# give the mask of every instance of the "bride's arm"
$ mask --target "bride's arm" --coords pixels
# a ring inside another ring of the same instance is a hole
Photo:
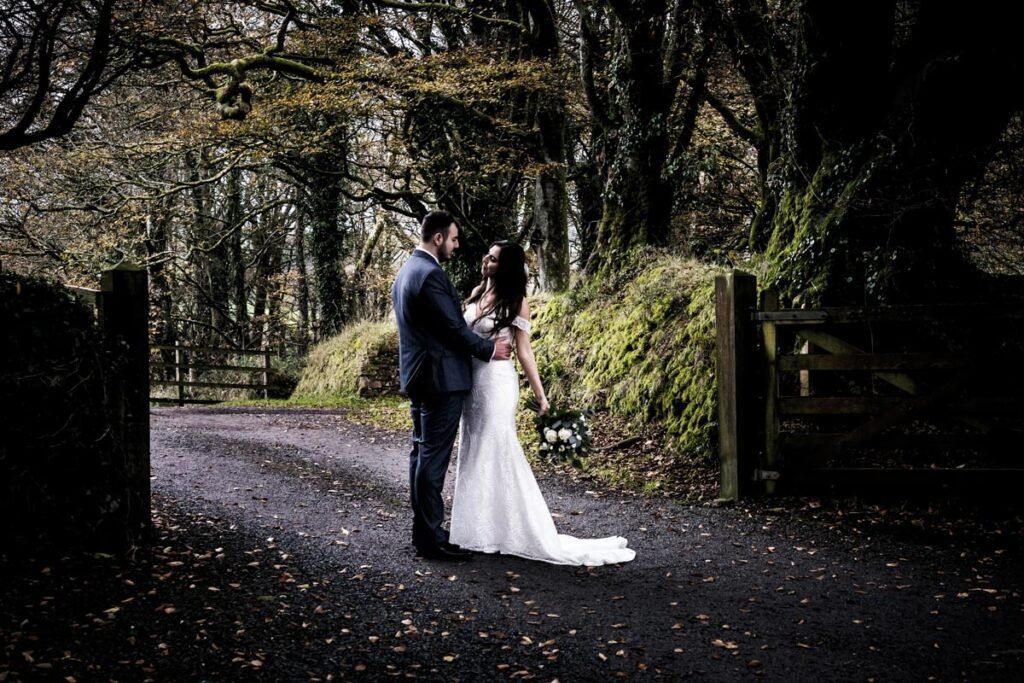
[[[517,356],[539,405],[538,416],[546,413],[550,407],[541,382],[534,354],[530,342],[530,333],[525,330],[515,327],[515,341]],[[527,303],[524,298],[519,314],[520,318],[530,321],[530,311]]]

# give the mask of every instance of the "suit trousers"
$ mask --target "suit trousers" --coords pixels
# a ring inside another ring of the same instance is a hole
[[[442,526],[444,518],[444,506],[442,492],[461,415],[463,403],[469,392],[462,391],[436,394],[419,400],[413,400],[410,411],[413,423],[412,449],[410,453],[410,486],[413,523],[412,539],[415,546],[422,550],[433,548],[448,540],[448,532]]]

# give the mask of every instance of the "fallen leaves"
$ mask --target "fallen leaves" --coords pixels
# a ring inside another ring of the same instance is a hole
[[[552,587],[537,579],[539,568],[516,561],[496,566],[521,568],[522,574],[485,575],[490,565],[481,561],[455,577],[438,568],[437,573],[383,564],[373,569],[354,567],[357,547],[345,552],[322,542],[320,550],[351,565],[327,569],[336,586],[334,592],[322,591],[275,547],[245,551],[233,543],[226,554],[211,544],[189,546],[178,537],[141,573],[110,578],[118,589],[87,608],[117,626],[142,613],[133,623],[151,622],[162,640],[160,661],[182,659],[187,648],[208,647],[209,661],[216,662],[213,644],[239,654],[233,668],[245,667],[263,677],[274,678],[280,660],[254,655],[253,644],[275,643],[275,647],[329,649],[352,670],[380,677],[417,673],[419,678],[456,677],[468,671],[490,671],[494,678],[539,678],[550,681],[557,667],[536,668],[558,657],[557,672],[572,679],[570,667],[588,668],[605,681],[645,670],[648,655],[653,676],[673,677],[667,665],[687,666],[709,652],[722,661],[742,652],[733,665],[757,675],[764,664],[749,656],[767,643],[790,650],[820,648],[809,657],[825,657],[824,645],[817,645],[810,631],[819,624],[812,618],[838,604],[821,598],[833,589],[808,579],[845,580],[841,563],[845,550],[837,545],[813,547],[809,541],[771,531],[738,543],[736,530],[709,526],[715,534],[699,533],[708,550],[691,562],[688,556],[669,572],[654,568],[639,585],[618,579],[613,569],[565,571],[565,577],[595,590],[584,599],[597,611],[579,611],[573,603],[558,602]],[[989,572],[980,554],[969,561],[979,568],[968,583],[944,583],[942,608],[980,611],[1000,597],[993,579],[979,585],[977,576]],[[881,556],[873,549],[860,553],[875,571],[885,560],[895,564],[875,583],[856,576],[865,592],[900,589],[903,570],[917,569],[918,554],[903,562],[896,552]],[[743,631],[775,617],[771,607],[779,603],[791,608],[806,604],[807,625],[782,634],[765,632],[764,640]],[[712,600],[735,588],[738,572],[752,574],[759,605],[750,605],[741,593],[734,602]],[[499,636],[500,622],[485,607],[496,605],[520,618],[514,631]],[[761,583],[757,571],[718,561],[717,548],[733,557],[744,554],[758,570],[771,566]],[[852,620],[859,628],[844,625],[864,607],[845,608],[834,621],[839,630],[862,632],[864,619]],[[41,602],[48,611],[60,609],[70,594],[50,587]],[[23,649],[41,663],[57,662],[58,652],[35,650],[24,639],[12,658]],[[157,640],[147,640],[148,632],[140,630],[138,648],[152,654]],[[446,600],[424,605],[423,596],[444,592]],[[695,526],[684,529],[686,542],[697,543]],[[650,585],[654,590],[646,604],[636,598]],[[228,681],[233,674],[214,670],[210,677]],[[309,680],[324,680],[327,671],[311,672]],[[589,645],[598,629],[601,652]],[[936,590],[925,580],[920,581],[929,598]],[[723,620],[733,623],[734,630],[717,630]],[[1017,607],[1015,595],[1005,603],[1007,612]],[[716,581],[723,587],[709,586],[702,593],[700,583]],[[778,545],[767,546],[771,555],[762,555],[768,538]],[[60,680],[65,671],[57,671],[46,680]],[[703,603],[714,611],[694,613]],[[109,676],[129,678],[122,669]],[[714,564],[704,565],[704,557],[715,557]],[[424,668],[416,672],[411,665],[414,660]],[[204,574],[202,564],[217,568]],[[126,668],[135,663],[123,655]],[[288,530],[273,532],[285,539]],[[499,604],[499,593],[510,599]],[[95,627],[85,622],[81,632]],[[362,539],[373,529],[367,524]],[[772,591],[780,583],[781,596]],[[771,664],[775,659],[759,651]]]
[[[42,565],[35,575],[44,579],[7,585],[4,599],[39,584],[39,597],[22,599],[26,607],[37,604],[33,621],[23,620],[18,632],[10,633],[0,624],[0,637],[12,643],[39,643],[40,648],[23,648],[29,658],[10,670],[0,667],[0,678],[60,680],[68,682],[93,679],[84,674],[101,670],[113,679],[147,678],[172,680],[185,678],[198,657],[202,657],[204,670],[215,679],[235,679],[237,668],[264,671],[269,667],[264,653],[252,649],[254,639],[283,640],[280,634],[309,630],[306,642],[331,643],[333,635],[317,629],[314,619],[327,622],[329,604],[312,598],[298,602],[293,596],[317,590],[324,580],[298,581],[286,555],[273,545],[245,550],[226,525],[198,515],[163,509],[156,500],[154,505],[155,529],[165,542],[156,547],[139,546],[131,556],[89,555],[62,558],[57,568]],[[55,640],[47,630],[58,624],[72,627],[78,647],[73,656],[66,646],[70,641]],[[109,635],[98,636],[103,645],[97,648],[93,634],[111,633],[118,623],[131,625],[131,631],[125,631],[124,648],[133,654],[127,657]],[[236,546],[227,553],[221,544],[206,543],[213,538],[235,540]],[[282,563],[254,557],[274,551]],[[84,600],[92,605],[93,612],[80,611]],[[247,590],[249,597],[239,602],[239,590]],[[134,654],[148,651],[152,660]],[[167,523],[170,513],[176,517],[175,523]]]

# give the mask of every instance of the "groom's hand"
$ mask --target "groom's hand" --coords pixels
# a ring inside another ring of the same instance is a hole
[[[511,344],[507,338],[499,338],[495,341],[492,359],[498,361],[509,360],[511,356]]]

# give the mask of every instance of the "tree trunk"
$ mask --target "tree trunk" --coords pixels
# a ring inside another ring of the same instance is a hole
[[[1022,76],[1022,61],[1012,33],[1009,9],[998,3],[982,3],[967,11],[952,3],[922,3],[908,7],[895,2],[849,5],[812,0],[799,4],[799,14],[778,23],[796,30],[773,30],[774,18],[737,1],[729,14],[719,14],[740,69],[754,93],[762,136],[760,147],[765,198],[751,231],[752,246],[765,249],[771,265],[769,282],[788,295],[822,303],[848,303],[947,300],[965,293],[964,283],[974,275],[962,253],[953,227],[961,188],[982,170],[988,152],[1022,102],[1018,89],[1004,86]]]
[[[297,304],[299,316],[298,328],[296,332],[296,343],[300,355],[305,355],[308,350],[310,325],[309,304],[309,288],[306,264],[305,241],[305,224],[303,211],[299,210],[296,217],[293,239],[294,249],[294,260],[297,276],[296,288],[297,292]]]
[[[349,306],[353,316],[363,320],[370,319],[379,319],[385,314],[390,302],[380,310],[382,303],[376,300],[374,288],[368,278],[368,271],[373,263],[375,254],[381,238],[391,225],[390,218],[386,212],[380,210],[375,217],[373,227],[366,237],[354,269],[350,278],[350,290]]]
[[[534,231],[541,239],[533,246],[538,258],[538,280],[541,291],[555,291],[568,289],[570,272],[567,210],[568,200],[566,191],[565,170],[563,164],[546,168],[539,173],[535,182],[534,197]]]
[[[198,346],[208,346],[213,345],[214,314],[210,292],[212,282],[216,277],[212,271],[211,256],[209,249],[212,234],[210,210],[212,202],[209,185],[200,181],[208,167],[205,152],[201,152],[198,156],[190,152],[185,157],[189,175],[189,182],[194,184],[191,191],[192,214],[188,234],[188,243],[191,247],[189,251],[193,278],[196,286],[194,308],[191,318],[194,328],[190,337]]]
[[[231,233],[226,241],[229,256],[228,265],[232,306],[235,321],[236,343],[244,349],[248,343],[248,309],[246,283],[246,265],[243,247],[243,233],[242,218],[243,214],[242,173],[236,167],[227,174],[227,198],[226,226]]]
[[[566,136],[567,120],[564,97],[552,95],[541,99],[536,105],[535,121],[539,136],[539,157],[543,164],[535,179],[533,214],[534,234],[539,236],[539,243],[533,245],[538,258],[538,279],[540,288],[546,292],[568,289],[570,276],[568,221],[568,199],[566,174],[567,150]],[[561,52],[555,9],[549,0],[520,0],[523,10],[528,17],[533,28],[529,39],[530,54],[557,64]]]
[[[575,189],[576,205],[578,211],[576,229],[576,256],[581,267],[588,263],[597,242],[598,227],[600,223],[603,209],[602,192],[607,180],[607,156],[604,149],[606,143],[602,131],[596,126],[592,126],[589,132],[589,146],[578,145],[582,158],[575,159],[571,167],[572,183]]]
[[[305,197],[311,228],[309,249],[314,271],[316,292],[320,307],[321,337],[326,338],[339,332],[349,318],[345,303],[345,276],[342,260],[345,249],[345,235],[339,222],[339,206],[341,191],[337,180],[329,177],[321,177],[305,187]]]
[[[672,206],[672,189],[661,176],[666,156],[667,134],[657,125],[642,129],[638,119],[634,119],[617,135],[617,148],[604,191],[602,218],[598,230],[596,250],[600,262],[609,263],[640,245],[664,245],[667,236]]]
[[[675,189],[668,162],[683,151],[674,147],[689,146],[691,136],[670,136],[681,83],[686,72],[698,66],[697,54],[706,55],[692,1],[610,2],[604,19],[613,25],[612,54],[604,59],[608,91],[602,94],[595,69],[606,40],[597,31],[601,18],[592,14],[586,3],[576,0],[582,17],[581,60],[585,92],[594,117],[608,139],[610,156],[596,247],[586,267],[592,271],[614,266],[617,260],[637,247],[645,245],[663,246],[669,241]]]
[[[255,259],[252,289],[252,296],[253,300],[251,325],[248,336],[252,348],[262,348],[266,339],[267,321],[267,308],[269,293],[273,275],[269,268],[267,255],[269,250],[268,237],[272,228],[270,215],[264,214],[258,221],[251,237]]]
[[[274,348],[279,356],[283,355],[285,350],[284,328],[281,313],[284,290],[276,278],[281,272],[284,243],[281,239],[273,239],[266,250],[265,254],[261,259],[268,280],[270,284],[267,300],[267,338],[264,344],[267,348]],[[273,234],[280,234],[276,219]],[[275,211],[275,219],[280,218]]]
[[[204,220],[207,232],[203,237],[205,255],[206,289],[212,330],[218,333],[215,337],[215,345],[223,345],[226,339],[237,342],[234,323],[230,313],[231,303],[231,240],[234,227],[230,222],[232,209],[229,177],[224,197],[225,205],[216,206],[214,195],[215,185],[208,183],[196,189],[204,196],[203,200],[209,214]],[[204,175],[209,175],[212,170],[204,152],[202,156],[201,168]]]
[[[174,303],[173,288],[167,264],[171,253],[171,222],[170,199],[164,198],[152,205],[147,216],[145,245],[147,258],[151,306],[159,312],[153,322],[153,342],[159,345],[173,345],[178,338],[173,321]],[[161,351],[161,360],[168,364],[174,362],[174,352],[170,350]],[[164,379],[171,379],[174,375],[174,368],[169,367],[164,370]]]

